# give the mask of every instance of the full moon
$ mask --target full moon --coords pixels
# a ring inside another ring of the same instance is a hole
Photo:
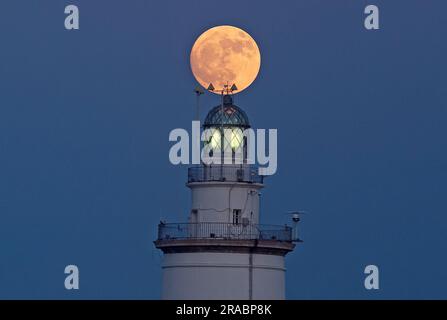
[[[246,32],[236,27],[226,25],[214,27],[202,33],[195,42],[191,51],[190,59],[191,67],[194,76],[201,86],[207,89],[211,82],[216,90],[215,93],[220,94],[226,84],[231,87],[234,83],[238,89],[236,93],[245,90],[255,79],[260,69],[261,60],[260,51],[254,39]]]

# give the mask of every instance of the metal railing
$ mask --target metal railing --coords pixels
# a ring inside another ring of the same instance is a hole
[[[215,165],[213,166],[200,166],[192,167],[188,168],[188,183],[195,182],[221,181],[240,182],[258,183],[263,184],[263,176],[258,174],[258,168],[250,167],[246,165],[237,166],[219,165]]]
[[[288,226],[268,225],[240,224],[220,223],[160,223],[158,227],[158,240],[213,239],[258,240],[262,240],[293,241],[292,228]]]

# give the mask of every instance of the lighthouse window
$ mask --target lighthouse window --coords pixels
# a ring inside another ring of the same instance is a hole
[[[198,223],[198,211],[197,209],[193,209],[192,208],[191,213],[190,219],[191,223]]]
[[[241,221],[241,210],[239,209],[234,209],[233,212],[233,224],[239,224]]]

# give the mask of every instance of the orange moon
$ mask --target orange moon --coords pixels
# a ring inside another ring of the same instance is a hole
[[[246,32],[234,26],[223,25],[214,27],[202,33],[195,42],[191,51],[190,61],[192,72],[197,81],[206,89],[211,82],[215,89],[214,93],[220,94],[225,85],[229,84],[230,88],[234,83],[238,89],[235,93],[240,92],[249,87],[256,78],[259,72],[261,63],[261,58],[260,51],[254,39]]]

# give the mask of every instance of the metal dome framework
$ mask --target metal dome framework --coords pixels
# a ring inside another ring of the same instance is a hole
[[[248,128],[250,128],[250,125],[248,117],[244,111],[233,103],[232,97],[226,94],[223,98],[223,105],[219,105],[211,109],[207,115],[204,122],[203,127],[206,131],[207,128],[211,132],[209,140],[204,143],[211,144],[212,148],[221,150],[221,144],[223,143],[224,147],[224,151],[236,150],[240,147],[244,148],[245,144],[245,140],[243,135],[243,131]],[[231,130],[231,136],[225,136],[223,130],[227,130]]]
[[[221,105],[217,106],[210,110],[205,119],[203,127],[205,128],[225,126],[223,127],[238,127],[242,129],[245,129],[250,127],[249,121],[247,115],[242,109],[235,105],[231,104],[224,104],[223,109]]]

